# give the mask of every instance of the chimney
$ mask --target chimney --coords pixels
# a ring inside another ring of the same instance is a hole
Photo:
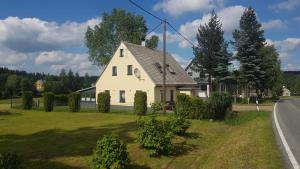
[[[142,44],[140,45],[145,47],[146,45],[145,41],[143,41],[140,43]]]

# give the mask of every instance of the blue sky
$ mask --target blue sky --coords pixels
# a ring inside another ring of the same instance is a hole
[[[93,26],[101,22],[101,16],[103,12],[109,12],[114,8],[122,8],[145,17],[149,30],[157,25],[159,21],[134,6],[125,0],[91,0],[87,1],[81,0],[29,0],[25,1],[19,0],[1,0],[0,5],[0,66],[15,69],[20,69],[32,72],[58,73],[62,68],[77,71],[82,75],[86,73],[97,75],[102,70],[88,61],[88,57],[87,50],[84,45],[84,34],[88,25]],[[226,39],[230,41],[232,31],[238,27],[239,18],[246,7],[253,7],[256,11],[259,20],[262,24],[265,31],[265,36],[269,44],[274,44],[280,54],[283,70],[300,70],[300,0],[230,0],[163,0],[159,1],[155,0],[135,0],[135,2],[141,5],[146,9],[154,13],[161,18],[165,18],[190,40],[196,43],[195,39],[196,31],[200,24],[206,23],[209,17],[209,13],[213,8],[217,12],[223,24]],[[182,66],[185,66],[193,56],[191,46],[183,39],[179,37],[168,27],[168,37],[167,50],[179,61]],[[152,33],[161,37],[161,28]]]

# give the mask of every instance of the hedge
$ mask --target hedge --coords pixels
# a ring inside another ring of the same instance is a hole
[[[142,91],[136,91],[134,98],[134,110],[135,114],[141,115],[145,115],[147,111],[147,93]]]
[[[49,112],[53,111],[54,103],[54,94],[51,92],[47,92],[45,93],[44,94],[44,108],[45,112]]]
[[[179,93],[176,96],[176,103],[175,110],[175,114],[179,116],[188,117],[191,109],[192,104],[191,97],[185,94]]]
[[[226,112],[227,114],[229,110],[230,112],[232,108],[232,100],[233,100],[231,95],[227,93],[223,92],[214,92],[216,93],[212,93],[211,97],[208,100],[206,104],[205,109],[206,118],[209,118],[219,120],[224,120],[226,116]]]
[[[0,153],[0,169],[24,169],[23,162],[23,161],[17,154],[13,153]]]
[[[79,112],[80,110],[80,106],[81,94],[77,92],[72,92],[74,93],[70,93],[69,96],[68,100],[69,110],[71,112]]]
[[[32,109],[33,101],[33,92],[29,91],[24,91],[22,94],[22,103],[23,109],[28,110]]]
[[[110,93],[108,92],[100,92],[99,94],[98,92],[98,97],[97,101],[98,107],[98,111],[101,112],[105,113],[110,112]]]

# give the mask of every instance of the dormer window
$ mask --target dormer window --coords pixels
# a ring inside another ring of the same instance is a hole
[[[175,72],[173,68],[168,64],[166,64],[166,66],[168,70],[171,74],[175,74]]]
[[[163,73],[162,66],[159,64],[161,63],[155,62],[154,65],[160,73]]]
[[[123,57],[124,56],[123,51],[124,53],[124,49],[120,49],[120,57]]]

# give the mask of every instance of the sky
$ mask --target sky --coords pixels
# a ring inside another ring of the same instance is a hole
[[[57,74],[63,69],[70,70],[77,72],[81,75],[87,73],[91,75],[99,75],[102,69],[91,63],[88,59],[88,50],[84,44],[84,36],[88,25],[93,27],[101,22],[101,17],[104,12],[109,12],[114,8],[122,8],[139,15],[144,16],[149,31],[160,23],[157,19],[132,5],[126,0],[51,0],[0,0],[0,67],[7,67],[11,69],[25,70],[29,72],[43,72],[53,74]],[[225,39],[228,41],[232,40],[232,32],[239,27],[239,20],[245,8],[250,7],[254,8],[258,19],[262,26],[267,43],[275,46],[280,56],[283,70],[300,71],[300,0],[207,0],[134,0],[134,1],[161,18],[165,18],[170,23],[183,35],[196,45],[196,34],[199,26],[204,24],[208,21],[210,11],[215,10],[221,21],[224,32]],[[187,41],[180,37],[169,27],[167,27],[167,50],[184,68],[193,57],[194,57],[191,46]],[[154,34],[162,38],[162,27],[149,34],[149,37]],[[161,38],[158,48],[162,48]]]

